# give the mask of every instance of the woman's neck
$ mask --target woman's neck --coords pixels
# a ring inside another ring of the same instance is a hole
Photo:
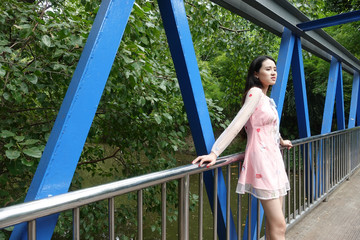
[[[268,86],[267,87],[263,87],[262,90],[262,92],[266,95],[267,94]]]

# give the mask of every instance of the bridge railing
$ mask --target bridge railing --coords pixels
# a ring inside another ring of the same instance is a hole
[[[198,174],[199,188],[199,196],[197,232],[198,239],[203,239],[204,215],[203,173],[210,170],[214,170],[214,193],[217,193],[217,180],[219,168],[227,169],[225,175],[227,186],[226,223],[231,218],[230,207],[233,202],[237,206],[234,215],[236,219],[237,238],[241,239],[246,234],[250,240],[251,232],[251,224],[247,224],[248,229],[244,229],[246,215],[251,211],[251,202],[249,197],[245,197],[245,202],[240,195],[236,198],[230,197],[231,187],[231,175],[239,175],[244,154],[240,153],[221,158],[217,162],[211,169],[201,168],[194,165],[188,165],[176,168],[148,174],[98,186],[72,192],[39,200],[24,203],[0,209],[0,228],[4,228],[21,223],[28,223],[28,239],[36,239],[36,219],[69,210],[73,211],[73,239],[80,239],[80,207],[103,200],[108,200],[108,233],[109,239],[116,239],[115,226],[115,197],[132,192],[137,192],[138,233],[136,238],[143,239],[143,192],[147,187],[161,185],[161,238],[166,239],[167,221],[166,184],[170,181],[178,180],[179,193],[178,216],[179,239],[189,239],[189,210],[190,176]],[[360,141],[360,127],[293,141],[294,146],[291,150],[283,149],[284,159],[291,185],[291,189],[284,202],[284,212],[289,228],[293,225],[327,197],[340,183],[349,178],[352,173],[359,167],[360,161],[359,151]],[[213,214],[213,238],[217,240],[217,199],[215,194]],[[257,222],[256,238],[260,237],[260,228],[262,220],[258,213]],[[229,223],[226,230],[226,238],[230,239]],[[242,211],[242,206],[248,206],[246,211]]]
[[[360,165],[360,154],[359,150],[360,142],[360,127],[334,132],[325,135],[321,135],[294,141],[292,149],[283,151],[284,159],[291,184],[291,190],[286,197],[284,211],[288,225],[288,229],[320,203],[327,200],[328,195],[345,180],[349,180],[350,176]]]

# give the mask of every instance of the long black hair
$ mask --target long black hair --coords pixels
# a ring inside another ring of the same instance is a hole
[[[271,57],[269,56],[263,55],[255,58],[251,63],[249,67],[246,81],[245,85],[243,101],[244,102],[246,94],[252,87],[258,87],[262,89],[264,87],[263,86],[259,78],[255,77],[255,72],[259,72],[260,68],[262,67],[262,63],[266,60],[272,60],[276,65],[276,61]]]
[[[260,68],[262,67],[262,63],[266,60],[272,60],[276,65],[276,62],[272,57],[264,55],[255,58],[251,63],[249,67],[246,82],[243,96],[242,103],[244,103],[247,93],[252,87],[258,87],[262,89],[264,87],[263,86],[259,78],[255,77],[255,72],[259,72]],[[244,127],[240,132],[241,137],[246,140],[246,132]]]

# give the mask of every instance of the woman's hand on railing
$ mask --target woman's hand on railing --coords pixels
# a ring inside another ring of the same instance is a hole
[[[283,148],[284,147],[288,149],[291,149],[293,146],[290,140],[283,140],[281,137],[280,139],[280,144]]]
[[[206,165],[204,164],[208,162],[209,162],[206,166],[208,168],[215,164],[216,162],[217,157],[215,153],[211,152],[210,154],[206,155],[199,156],[191,162],[193,163],[191,164],[195,164],[199,163],[199,167],[202,167]]]

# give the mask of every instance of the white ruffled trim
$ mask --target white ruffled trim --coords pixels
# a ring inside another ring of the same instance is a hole
[[[283,188],[274,190],[267,190],[254,188],[251,184],[246,184],[244,185],[240,183],[237,184],[236,192],[239,194],[243,194],[247,193],[251,194],[255,197],[259,199],[266,200],[278,198],[282,196],[283,196],[287,195],[287,191],[291,190],[290,189],[290,185],[288,181]]]

